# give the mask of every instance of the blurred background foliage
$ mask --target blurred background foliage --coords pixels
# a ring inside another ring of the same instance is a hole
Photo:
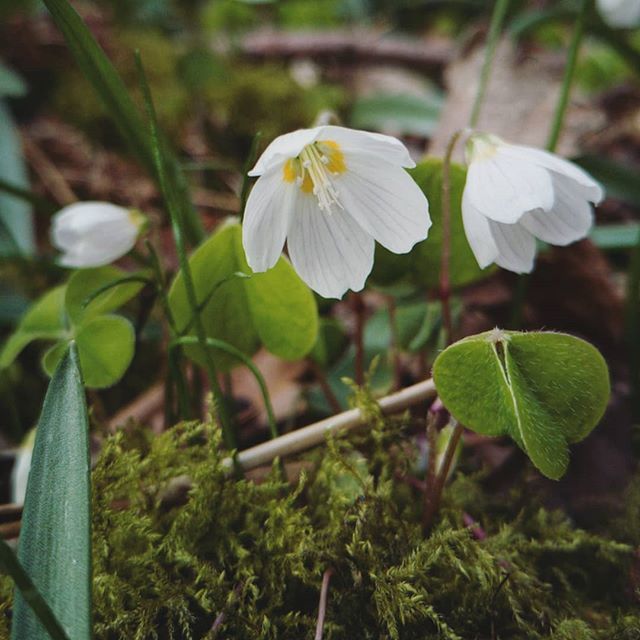
[[[480,0],[97,0],[73,3],[118,70],[134,100],[142,106],[133,52],[140,50],[161,123],[193,185],[194,202],[208,230],[238,208],[242,169],[257,131],[261,133],[260,149],[280,133],[311,125],[320,111],[331,110],[347,125],[402,136],[418,159],[426,151],[441,122],[447,97],[446,73],[459,56],[483,40],[491,4]],[[102,199],[138,207],[156,218],[160,244],[171,246],[158,213],[161,208],[156,190],[134,161],[96,93],[75,64],[43,6],[35,0],[0,0],[0,184],[23,191],[20,198],[0,188],[0,338],[9,334],[31,301],[66,275],[55,263],[48,239],[48,215],[71,199]],[[640,139],[633,119],[640,105],[636,63],[640,57],[640,33],[614,32],[592,11],[578,70],[578,87],[584,99],[602,108],[607,115],[605,144],[590,145],[580,162],[602,180],[614,199],[597,214],[608,226],[596,229],[593,240],[606,252],[624,289],[636,236],[627,225],[636,222],[640,197],[634,161],[640,159]],[[422,374],[441,343],[437,306],[420,288],[437,285],[436,234],[410,257],[379,254],[370,285],[385,302],[372,316],[366,334],[368,361],[385,350],[394,339],[400,352],[422,355]],[[509,9],[507,37],[517,45],[522,58],[553,54],[562,63],[579,3],[575,0],[554,2],[514,0]],[[8,443],[17,443],[36,420],[46,380],[38,361],[40,345],[29,345],[19,360],[0,374],[1,431]],[[153,316],[147,323],[144,312],[153,300],[128,303],[122,311],[140,330],[132,368],[124,382],[95,394],[94,410],[97,423],[148,388],[148,369],[159,370],[160,325]],[[329,346],[317,344],[318,363],[328,371],[329,383],[344,407],[347,391],[339,380],[353,368],[353,353],[344,348],[350,319],[326,301],[319,301]],[[510,304],[493,299],[482,311],[484,321],[504,323],[510,316]],[[379,365],[376,379],[383,390],[398,376],[390,351]],[[431,164],[416,170],[437,214],[438,178],[428,178]],[[462,326],[472,325],[479,312],[465,301],[455,299]],[[331,410],[316,387],[310,393],[312,410],[322,414]],[[466,285],[493,274],[472,269],[460,274],[458,285]],[[367,49],[385,38],[397,48],[385,58]],[[175,256],[168,250],[168,267],[175,268]]]

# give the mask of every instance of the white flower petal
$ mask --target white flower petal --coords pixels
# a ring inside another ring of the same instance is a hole
[[[530,273],[533,268],[536,249],[535,238],[521,224],[503,224],[489,220],[489,227],[499,252],[495,262],[503,268],[518,273]]]
[[[305,146],[315,141],[324,127],[317,127],[310,129],[301,129],[277,137],[269,144],[258,160],[252,170],[248,172],[249,176],[253,177],[261,175],[276,164],[280,164],[290,158],[296,158]]]
[[[61,265],[81,268],[103,266],[121,257],[132,249],[137,239],[142,221],[142,217],[138,220],[127,209],[103,202],[81,202],[65,207],[54,216],[52,224],[51,237],[54,246],[64,252],[60,260]]]
[[[640,23],[640,0],[597,0],[597,5],[599,10],[607,22],[613,27],[628,28],[632,28],[636,26]]]
[[[122,207],[105,202],[86,201],[74,203],[65,207],[57,212],[52,219],[51,237],[54,245],[62,250],[73,249],[74,245],[97,225],[110,224],[118,225],[122,224],[127,225],[131,224],[128,210]]]
[[[279,165],[268,171],[259,178],[253,188],[247,201],[242,228],[243,244],[249,266],[256,272],[262,272],[274,266],[282,252],[291,218],[293,205],[296,195],[296,185],[284,181],[281,169]]]
[[[581,193],[576,192],[574,181],[558,174],[554,174],[553,182],[556,199],[551,210],[546,212],[541,210],[528,213],[519,221],[528,231],[538,238],[553,245],[565,246],[586,236],[593,223],[593,211],[590,204]]]
[[[507,144],[500,147],[500,153],[506,158],[512,158],[513,160],[532,163],[572,179],[580,186],[583,197],[596,204],[600,203],[604,197],[604,191],[601,185],[597,182],[585,171],[581,167],[550,152],[531,147]]]
[[[396,138],[382,134],[336,126],[323,126],[316,140],[333,140],[339,144],[343,153],[348,154],[355,154],[409,168],[415,167],[415,163],[404,144]]]
[[[374,239],[362,229],[351,216],[339,209],[330,214],[324,212],[319,209],[316,199],[312,195],[299,194],[290,227],[287,244],[292,264],[299,275],[309,286],[325,298],[341,298],[348,289],[358,291],[363,288],[367,277],[373,267]]]
[[[465,189],[468,190],[468,201],[487,217],[498,222],[511,224],[516,222],[528,211],[539,209],[549,210],[554,200],[551,177],[547,170],[527,161],[516,160],[502,156],[502,146],[496,150],[494,155],[489,158],[473,161],[469,165]]]
[[[418,186],[408,173],[400,167],[384,162],[346,156],[347,172],[335,180],[339,200],[346,210],[366,232],[386,248],[396,253],[406,253],[418,242],[426,238],[431,224],[428,201]]]
[[[469,202],[468,193],[466,188],[463,193],[462,202],[462,218],[466,236],[470,246],[478,263],[481,268],[485,268],[497,260],[499,251],[491,232],[489,220]]]

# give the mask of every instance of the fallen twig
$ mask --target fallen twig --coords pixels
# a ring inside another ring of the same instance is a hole
[[[318,615],[315,636],[314,640],[322,640],[323,636],[324,622],[326,614],[328,591],[330,579],[334,572],[332,568],[328,568],[323,575],[320,597]]]
[[[352,409],[315,423],[245,450],[238,453],[237,460],[243,470],[249,470],[269,463],[277,457],[283,457],[301,452],[323,443],[328,433],[335,434],[351,430],[362,425],[364,417],[360,409]],[[435,386],[432,379],[424,381],[387,396],[378,401],[382,413],[386,415],[397,413],[421,402],[435,398],[436,393]],[[223,463],[225,467],[232,469],[232,458],[226,458]]]
[[[391,63],[409,66],[414,69],[425,70],[440,69],[450,62],[454,55],[456,45],[449,39],[434,37],[420,39],[392,36],[378,31],[365,29],[283,32],[271,29],[262,29],[249,34],[241,42],[240,49],[247,56],[259,58],[278,58],[308,57],[318,61],[323,57],[330,60],[347,59],[354,62]]]

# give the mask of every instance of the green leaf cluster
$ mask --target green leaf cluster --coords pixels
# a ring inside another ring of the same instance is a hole
[[[125,272],[111,266],[80,270],[73,273],[67,283],[56,287],[45,294],[30,307],[0,352],[0,370],[8,367],[28,344],[37,340],[52,341],[56,343],[43,355],[44,370],[51,376],[67,349],[69,342],[75,339],[86,386],[92,388],[101,388],[111,386],[121,378],[133,358],[135,343],[133,325],[123,317],[112,313],[136,295],[144,283],[127,281]]]
[[[455,418],[465,426],[479,433],[492,436],[509,435],[527,454],[539,470],[550,478],[559,479],[565,472],[569,462],[568,444],[583,440],[598,423],[608,403],[610,388],[608,368],[601,354],[589,343],[569,335],[549,332],[505,332],[496,330],[466,338],[447,348],[434,362],[433,373],[439,396]]]
[[[241,226],[234,221],[222,225],[189,259],[198,303],[202,306],[201,317],[207,337],[221,340],[232,345],[248,355],[253,355],[261,345],[279,357],[292,360],[300,358],[309,353],[315,344],[318,330],[317,307],[312,293],[297,275],[286,258],[281,257],[273,268],[263,273],[253,274],[246,261],[242,243]],[[194,335],[195,327],[181,271],[175,278],[169,294],[169,303],[179,332]],[[219,350],[215,350],[215,363],[219,369],[226,370],[240,364],[237,359]],[[202,363],[203,355],[197,346],[186,347],[187,353],[197,361]]]

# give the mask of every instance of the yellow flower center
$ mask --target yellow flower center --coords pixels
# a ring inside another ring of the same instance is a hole
[[[303,193],[316,195],[321,210],[330,212],[334,204],[342,208],[338,198],[338,194],[331,179],[347,170],[344,156],[338,144],[331,140],[315,142],[306,146],[296,158],[288,159],[283,168],[283,180],[291,183],[295,182]]]

